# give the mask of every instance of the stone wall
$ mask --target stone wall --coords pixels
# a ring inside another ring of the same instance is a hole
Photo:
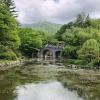
[[[4,62],[0,63],[0,70],[6,70],[10,68],[16,67],[17,66],[21,66],[28,63],[33,62],[36,60],[34,59],[23,59],[15,61]]]

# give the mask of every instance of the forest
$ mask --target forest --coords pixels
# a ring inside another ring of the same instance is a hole
[[[18,17],[18,13],[15,9],[15,4],[13,0],[0,0],[0,60],[14,60],[26,58],[31,58],[33,52],[35,53],[45,45],[45,44],[50,43],[55,44],[58,42],[62,41],[64,42],[63,55],[64,60],[71,64],[76,64],[92,66],[100,66],[100,19],[94,19],[89,16],[89,14],[82,13],[77,15],[75,19],[72,21],[66,24],[62,25],[60,29],[54,34],[50,33],[40,30],[36,30],[30,27],[26,28],[25,27],[21,27],[20,23],[16,20],[17,15]]]

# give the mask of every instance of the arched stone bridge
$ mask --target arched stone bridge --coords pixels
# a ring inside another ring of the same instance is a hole
[[[62,50],[61,46],[57,46],[49,44],[48,44],[44,46],[45,47],[41,49],[39,53],[39,57],[43,59],[44,60],[52,60],[57,59],[55,60],[60,59],[61,59],[62,55]]]

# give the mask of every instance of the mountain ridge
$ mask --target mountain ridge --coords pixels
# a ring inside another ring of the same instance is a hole
[[[59,30],[62,25],[60,24],[53,23],[45,21],[41,22],[40,22],[29,24],[22,24],[21,26],[24,28],[30,28],[38,30],[41,30],[48,33],[55,33]]]

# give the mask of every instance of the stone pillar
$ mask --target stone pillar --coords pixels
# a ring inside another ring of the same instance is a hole
[[[55,61],[56,59],[55,51],[53,51],[53,59],[51,60]]]

